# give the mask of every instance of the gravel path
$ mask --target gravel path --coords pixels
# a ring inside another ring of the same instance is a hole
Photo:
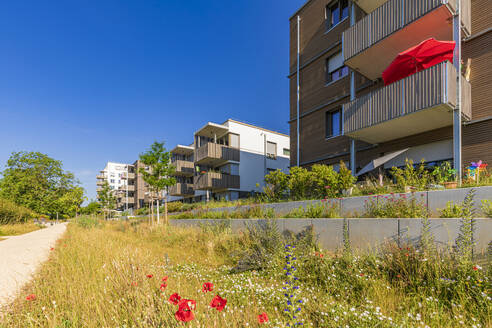
[[[50,248],[55,246],[55,242],[65,232],[67,223],[61,223],[39,230],[18,236],[12,236],[4,240],[0,241],[0,308],[6,305],[14,299],[21,289],[30,279],[41,263],[47,260],[49,256]]]

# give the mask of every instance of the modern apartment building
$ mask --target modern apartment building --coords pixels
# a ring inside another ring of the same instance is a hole
[[[334,164],[345,160],[356,173],[372,160],[391,154],[398,154],[384,164],[385,168],[403,165],[407,157],[417,162],[424,158],[426,162],[452,161],[457,169],[461,169],[472,161],[483,160],[492,165],[492,37],[492,0],[308,0],[290,19],[290,133],[291,165],[308,166],[317,163]],[[382,81],[382,73],[398,54],[429,38],[456,42],[453,63],[446,61],[385,86]]]
[[[221,124],[209,122],[194,133],[194,143],[188,146],[178,145],[171,152],[173,156],[172,161],[176,168],[176,174],[177,184],[170,189],[170,195],[193,201],[198,201],[210,199],[222,199],[233,200],[246,197],[256,192],[261,192],[264,185],[264,177],[269,171],[279,169],[287,171],[289,166],[290,152],[290,145],[289,136],[235,120],[230,119]]]
[[[101,190],[104,181],[107,181],[116,199],[116,209],[121,210],[132,210],[141,208],[147,205],[149,201],[149,195],[148,186],[143,180],[142,175],[139,171],[140,168],[145,168],[145,166],[138,160],[132,164],[128,164],[108,162],[104,170],[100,171],[100,173],[97,177],[97,191]]]

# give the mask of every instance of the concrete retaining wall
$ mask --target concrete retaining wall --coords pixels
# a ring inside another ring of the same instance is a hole
[[[417,244],[420,239],[422,219],[275,219],[280,232],[289,231],[296,233],[300,232],[308,226],[313,225],[314,230],[323,249],[333,251],[343,247],[344,239],[344,223],[347,227],[348,236],[352,249],[376,249],[389,241],[403,245],[407,243]],[[235,232],[244,231],[248,225],[265,225],[266,219],[226,219],[222,220],[204,219],[174,219],[169,221],[173,226],[190,227],[199,227],[203,225],[211,225],[220,224],[225,225]],[[439,248],[446,248],[453,246],[459,232],[460,219],[431,219],[431,231]],[[486,252],[489,244],[492,240],[492,219],[486,218],[475,219],[475,226],[474,239],[476,252]]]
[[[365,212],[365,203],[370,200],[385,201],[385,197],[406,198],[414,198],[427,205],[431,217],[439,217],[439,209],[445,208],[448,201],[452,201],[456,203],[461,203],[472,188],[462,188],[437,191],[429,191],[410,193],[406,193],[391,195],[370,196],[352,197],[336,199],[329,199],[328,202],[339,205],[341,217],[356,217]],[[272,208],[279,215],[285,214],[300,207],[306,208],[310,205],[315,205],[321,203],[321,200],[311,200],[307,201],[287,202],[280,203],[260,204],[264,208]],[[474,200],[477,216],[485,216],[481,209],[481,200],[492,200],[492,186],[473,188],[476,192]],[[220,208],[210,209],[210,211],[233,211],[238,209],[238,207],[228,207],[226,208]],[[247,209],[251,206],[243,206],[239,209]]]

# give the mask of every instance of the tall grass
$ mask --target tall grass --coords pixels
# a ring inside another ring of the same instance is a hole
[[[201,229],[152,228],[142,221],[134,222],[103,222],[96,224],[70,224],[66,234],[32,283],[9,309],[0,324],[6,327],[182,327],[174,317],[175,307],[166,300],[175,292],[184,297],[196,300],[195,320],[184,325],[190,327],[254,327],[258,325],[257,315],[266,311],[270,320],[265,327],[285,327],[290,318],[285,315],[284,275],[285,257],[283,243],[287,240],[295,241],[296,272],[302,309],[299,321],[310,327],[461,327],[466,326],[487,327],[491,325],[492,302],[490,296],[490,264],[472,261],[463,266],[457,266],[458,255],[410,245],[399,248],[392,244],[380,252],[355,255],[351,252],[333,254],[325,253],[316,246],[312,229],[295,236],[279,233],[274,224],[266,224],[261,230],[253,229],[238,235],[231,234],[226,227],[205,226]],[[208,305],[216,293],[228,300],[224,312],[218,312]],[[239,273],[232,273],[231,269],[251,258],[254,265]],[[213,293],[203,293],[200,288],[204,282],[211,282],[215,285]],[[164,291],[158,290],[163,276],[169,277]],[[29,301],[25,299],[27,294],[35,294],[37,299]]]
[[[0,198],[0,225],[3,224],[21,223],[26,222],[30,219],[36,217],[36,213],[24,207],[18,205],[8,200]]]

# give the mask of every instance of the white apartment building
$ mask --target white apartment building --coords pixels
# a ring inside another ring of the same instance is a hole
[[[118,190],[121,186],[126,186],[127,180],[125,177],[131,164],[127,164],[112,162],[107,162],[107,163],[104,169],[100,171],[100,173],[97,177],[98,182],[98,186],[101,185],[105,181],[107,181],[109,185],[112,190]]]
[[[189,146],[179,145],[172,150],[173,158],[173,163],[176,167],[177,184],[170,189],[170,195],[196,201],[215,199],[233,200],[246,197],[254,193],[261,192],[264,186],[264,176],[273,170],[280,169],[287,173],[290,161],[290,139],[287,135],[235,120],[230,119],[221,124],[209,122],[194,133],[194,143]]]

